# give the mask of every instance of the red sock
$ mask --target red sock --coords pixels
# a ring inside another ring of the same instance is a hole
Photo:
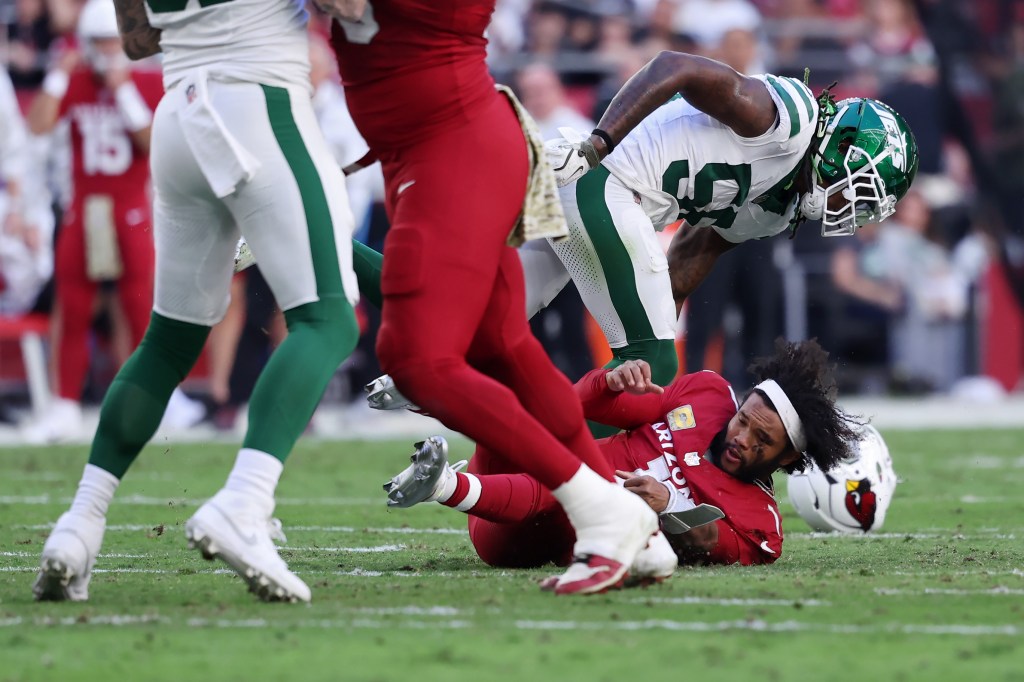
[[[478,476],[459,472],[455,493],[442,504],[487,520],[504,523],[520,522],[559,508],[557,501],[537,480],[525,474],[499,474]]]

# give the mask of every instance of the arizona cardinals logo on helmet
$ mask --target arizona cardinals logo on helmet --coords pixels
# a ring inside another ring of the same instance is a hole
[[[845,507],[850,514],[860,525],[864,531],[870,530],[874,525],[877,506],[877,496],[871,489],[871,483],[867,478],[859,480],[846,480],[847,493],[845,497]]]

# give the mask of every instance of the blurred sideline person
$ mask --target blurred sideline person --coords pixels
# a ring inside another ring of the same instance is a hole
[[[575,385],[587,417],[625,430],[597,443],[627,489],[637,494],[662,516],[662,528],[682,563],[751,564],[772,563],[782,555],[783,533],[771,475],[779,469],[789,473],[812,467],[826,472],[849,457],[860,423],[837,407],[825,352],[814,340],[793,344],[778,339],[773,355],[757,359],[749,369],[759,382],[738,405],[732,388],[720,375],[706,370],[681,376],[663,389],[650,381],[650,365],[634,359],[615,368],[594,370]],[[413,464],[386,485],[390,506],[406,507],[432,500],[468,514],[471,541],[482,560],[495,567],[537,567],[550,561],[563,566],[569,559],[574,533],[553,498],[535,479],[509,467],[484,447],[478,447],[465,474],[447,463],[444,441],[434,436],[432,445],[415,454]],[[692,510],[702,503],[717,506],[725,516],[715,522],[678,533],[667,515]]]
[[[383,168],[386,186],[386,205],[392,225],[383,247],[387,262],[378,282],[384,302],[376,351],[382,367],[392,375],[400,390],[444,423],[494,451],[499,458],[535,476],[560,501],[577,533],[574,562],[558,581],[556,593],[581,594],[601,592],[623,582],[634,559],[657,531],[657,519],[650,509],[612,483],[615,475],[590,437],[571,385],[554,367],[526,323],[522,270],[514,246],[529,238],[565,234],[536,126],[509,91],[498,91],[486,65],[486,32],[496,0],[398,0],[376,5],[365,0],[318,0],[318,4],[336,19],[331,36],[352,117]]]
[[[249,406],[249,428],[225,486],[195,512],[185,525],[187,541],[207,558],[220,558],[263,600],[310,601],[310,588],[287,568],[272,542],[281,527],[272,517],[275,490],[286,459],[307,424],[332,374],[354,346],[358,332],[352,308],[358,296],[351,268],[351,218],[341,174],[317,126],[310,98],[308,16],[303,4],[285,0],[235,0],[206,6],[174,0],[115,0],[125,52],[134,60],[162,51],[166,94],[154,114],[153,151],[157,266],[153,314],[144,340],[117,376],[104,401],[89,460],[70,510],[60,518],[43,548],[40,573],[33,588],[37,600],[86,600],[92,568],[102,543],[107,508],[122,477],[156,429],[172,391],[192,369],[214,324],[226,313],[237,242],[244,235],[285,315],[289,332],[260,375]],[[245,32],[226,32],[224,26],[245,26]]]
[[[153,112],[163,93],[160,73],[132,67],[121,47],[112,0],[89,0],[82,10],[76,30],[82,56],[71,50],[61,53],[26,115],[29,127],[36,136],[51,132],[63,120],[70,122],[72,159],[72,197],[56,239],[55,252],[55,395],[45,415],[25,428],[24,437],[31,443],[54,442],[79,435],[82,425],[80,401],[90,361],[90,335],[98,290],[103,282],[116,281],[120,307],[130,330],[133,347],[141,341],[146,330],[153,301],[154,260],[151,205],[148,192],[150,140]]]
[[[0,316],[15,316],[29,312],[53,271],[52,239],[54,220],[49,194],[43,181],[42,169],[38,163],[39,141],[29,136],[7,71],[0,71]]]

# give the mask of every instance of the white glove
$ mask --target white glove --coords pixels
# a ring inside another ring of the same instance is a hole
[[[557,130],[563,137],[545,142],[545,153],[549,165],[553,170],[558,187],[564,187],[576,181],[599,164],[600,160],[597,151],[587,136],[571,128],[562,127]]]

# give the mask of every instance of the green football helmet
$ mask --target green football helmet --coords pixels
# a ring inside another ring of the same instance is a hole
[[[864,98],[851,98],[823,107],[816,135],[812,142],[812,166],[815,178],[814,187],[801,199],[801,210],[805,218],[822,220],[822,236],[853,235],[857,228],[869,223],[880,222],[893,214],[897,201],[906,194],[917,172],[919,160],[918,148],[912,132],[904,119],[890,107],[876,100]],[[829,199],[840,193],[845,200],[840,208],[830,208]]]

